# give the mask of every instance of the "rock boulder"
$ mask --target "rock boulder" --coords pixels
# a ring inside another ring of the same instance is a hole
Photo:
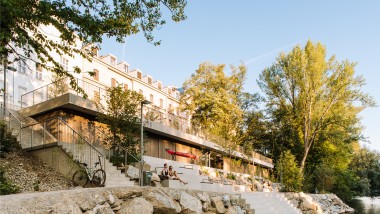
[[[217,213],[220,214],[226,213],[226,210],[223,202],[221,197],[217,196],[216,197],[212,197],[211,199],[211,203],[212,207],[216,208]]]
[[[143,193],[143,197],[152,204],[154,209],[154,213],[161,214],[170,214],[179,213],[181,212],[181,208],[179,204],[177,202],[160,190],[151,190],[153,191],[148,191]]]
[[[183,208],[182,213],[188,213],[201,214],[202,212],[202,205],[201,201],[196,198],[197,197],[192,196],[185,192],[182,192],[181,196],[180,197],[180,204]]]
[[[139,169],[133,166],[129,165],[126,171],[126,174],[129,178],[134,179],[139,179]]]
[[[123,203],[120,210],[116,213],[119,214],[133,214],[137,213],[148,214],[152,214],[154,209],[152,204],[143,198],[141,197],[136,197],[126,203]]]

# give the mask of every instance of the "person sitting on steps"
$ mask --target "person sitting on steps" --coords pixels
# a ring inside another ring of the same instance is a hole
[[[164,167],[161,172],[161,175],[159,175],[160,179],[163,180],[169,179],[169,172],[167,166],[167,162],[166,164],[165,162]]]
[[[176,171],[174,171],[172,166],[169,166],[169,171],[168,169],[169,175],[169,179],[175,180],[179,180],[181,182],[186,185],[188,182],[186,182],[180,179],[179,176],[178,176]]]

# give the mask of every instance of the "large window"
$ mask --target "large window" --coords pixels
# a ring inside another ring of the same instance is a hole
[[[23,74],[26,74],[27,70],[27,68],[26,59],[24,58],[20,58],[18,62],[19,66],[19,72]]]
[[[140,79],[142,78],[142,76],[141,72],[137,72],[137,78]]]
[[[160,107],[163,108],[163,99],[160,99]]]
[[[42,75],[43,69],[41,65],[42,64],[36,63],[36,68],[35,79],[40,80],[42,80]]]
[[[40,71],[36,70],[35,77],[37,80],[42,80],[42,71]]]
[[[154,98],[153,94],[150,94],[150,101],[153,105],[154,103]]]
[[[60,63],[60,64],[65,71],[68,71],[68,66],[69,62],[66,58],[62,57],[61,56]]]

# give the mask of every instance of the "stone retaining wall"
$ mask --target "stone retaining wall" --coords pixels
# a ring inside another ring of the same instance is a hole
[[[91,188],[39,193],[10,195],[6,196],[0,196],[0,213],[67,213],[80,214],[84,213],[89,214],[109,214],[113,213],[122,214],[134,214],[139,213],[146,214],[157,213],[161,214],[182,213],[223,213],[234,214],[251,213],[243,209],[244,205],[240,204],[240,196],[236,194],[224,194],[190,190],[178,190],[166,188],[138,187],[111,187],[109,188]]]
[[[347,205],[340,199],[334,194],[307,194],[300,192],[302,193],[285,193],[285,197],[296,207],[300,209],[303,213],[310,214],[337,214],[350,213],[354,213],[354,209],[353,209]]]

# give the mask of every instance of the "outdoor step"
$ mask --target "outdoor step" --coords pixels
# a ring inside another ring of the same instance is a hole
[[[105,186],[108,187],[126,186],[134,186],[134,182],[132,181],[126,181],[110,180],[106,179],[106,181]]]
[[[267,193],[258,192],[255,192],[251,193],[242,193],[240,198],[244,199],[247,204],[250,204],[250,207],[254,210],[256,214],[265,214],[269,213],[273,214],[280,213],[291,214],[295,213],[299,213],[301,212],[297,209],[291,204],[289,202],[282,194],[278,193],[271,192]]]

